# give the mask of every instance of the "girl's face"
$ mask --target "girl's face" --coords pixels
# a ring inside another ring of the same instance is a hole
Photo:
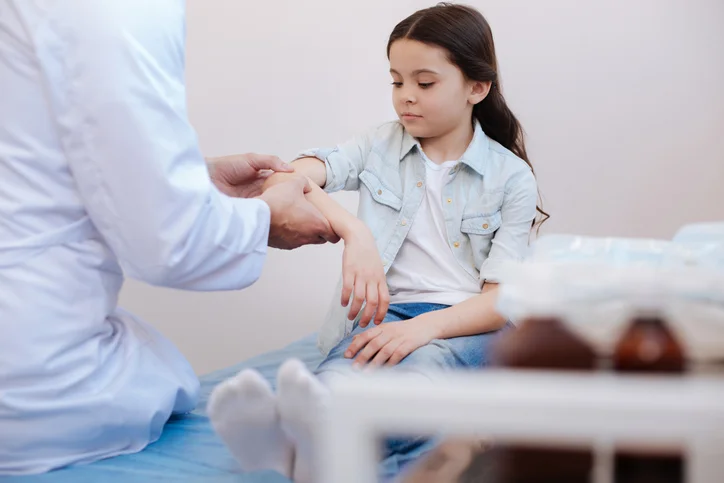
[[[445,49],[409,39],[401,39],[393,43],[390,49],[390,70],[393,80],[393,104],[399,118],[406,130],[415,138],[426,138],[437,137],[452,131],[464,123],[471,123],[472,107],[484,99],[489,89],[489,84],[467,80],[460,69],[449,61]]]

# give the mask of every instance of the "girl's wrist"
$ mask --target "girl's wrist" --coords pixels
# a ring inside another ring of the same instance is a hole
[[[371,237],[371,233],[369,229],[362,221],[355,217],[351,216],[340,223],[341,227],[333,227],[338,235],[348,243],[351,239],[358,239],[367,235]]]
[[[423,329],[430,340],[446,338],[445,329],[449,318],[447,313],[447,309],[443,309],[443,310],[425,313],[423,322],[422,320]]]

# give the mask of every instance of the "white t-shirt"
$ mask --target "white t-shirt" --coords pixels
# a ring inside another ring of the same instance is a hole
[[[450,179],[449,172],[459,161],[449,161],[439,164],[432,162],[423,154],[426,170],[426,190],[419,210],[394,262],[386,274],[391,303],[408,303],[419,302],[452,305],[459,303],[480,293],[480,282],[467,273],[454,256],[447,237],[442,202],[442,191],[444,186]]]

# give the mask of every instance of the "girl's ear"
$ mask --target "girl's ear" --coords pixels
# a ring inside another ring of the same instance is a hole
[[[475,81],[471,83],[471,89],[469,97],[469,101],[473,106],[483,101],[488,95],[490,91],[493,83],[489,81],[485,82],[481,82]]]

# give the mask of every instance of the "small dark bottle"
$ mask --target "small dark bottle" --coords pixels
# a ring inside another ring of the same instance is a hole
[[[613,365],[616,372],[651,374],[680,374],[686,371],[686,360],[684,350],[661,316],[657,312],[648,311],[635,317],[617,344],[613,358]],[[648,449],[644,447],[621,447],[616,450],[614,461],[614,483],[682,483],[685,478],[684,458],[679,450]]]
[[[597,362],[596,354],[588,344],[566,328],[560,318],[553,316],[537,316],[525,320],[516,330],[508,332],[497,344],[493,355],[496,365],[510,368],[556,370],[591,371],[595,369]],[[587,449],[547,448],[538,446],[514,444],[495,447],[493,451],[494,461],[493,481],[497,483],[590,483],[593,465],[593,451]]]

